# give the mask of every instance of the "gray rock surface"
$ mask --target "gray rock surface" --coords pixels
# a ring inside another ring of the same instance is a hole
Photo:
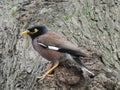
[[[70,0],[66,1],[62,0],[22,0],[18,1],[12,0],[14,1],[0,1],[0,90],[120,90],[120,31],[120,1],[118,0]],[[22,36],[20,32],[26,28],[36,24],[43,24],[47,26],[49,30],[58,33],[73,43],[78,45],[82,50],[89,54],[93,55],[93,58],[89,60],[83,60],[88,67],[97,75],[88,82],[83,79],[79,71],[74,66],[60,65],[54,72],[54,77],[50,78],[50,76],[43,81],[37,80],[36,77],[42,74],[45,68],[49,63],[49,62],[41,57],[32,47],[30,38],[26,36]],[[100,61],[103,60],[104,64]],[[69,70],[74,70],[72,71]]]

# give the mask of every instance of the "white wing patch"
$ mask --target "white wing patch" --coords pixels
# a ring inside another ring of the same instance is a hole
[[[60,48],[53,46],[48,46],[42,43],[37,43],[41,46],[52,50],[55,50],[56,51],[60,49]]]
[[[57,50],[55,51],[59,50],[59,48],[54,46],[48,46],[48,48],[52,50]]]
[[[37,43],[43,47],[47,48],[48,46],[42,43]]]

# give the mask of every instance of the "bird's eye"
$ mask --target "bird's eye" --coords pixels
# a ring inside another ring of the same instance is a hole
[[[31,35],[37,33],[38,31],[39,30],[35,28],[32,32],[30,32]]]
[[[37,33],[38,31],[39,30],[35,28],[34,31],[34,33]]]

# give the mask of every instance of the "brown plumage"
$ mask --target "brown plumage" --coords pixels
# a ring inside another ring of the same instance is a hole
[[[85,57],[88,55],[82,52],[81,51],[78,47],[66,40],[60,36],[54,33],[50,32],[48,32],[47,28],[44,26],[35,26],[31,28],[29,28],[25,31],[21,33],[23,34],[27,34],[30,35],[31,39],[32,37],[32,43],[35,50],[43,57],[48,60],[52,62],[52,64],[45,74],[39,77],[40,79],[44,79],[48,74],[58,66],[60,62],[62,62],[66,60],[68,60],[74,63],[79,64],[79,65],[83,71],[84,70],[85,70],[91,74],[94,75],[94,73],[93,73],[80,61],[79,57]]]

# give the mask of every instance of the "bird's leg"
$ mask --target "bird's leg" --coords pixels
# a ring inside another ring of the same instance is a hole
[[[47,66],[45,70],[46,71],[47,71],[54,65],[52,64],[51,64]]]
[[[47,66],[45,70],[45,72],[51,69],[49,68],[52,68],[53,64],[51,64]],[[50,77],[55,76],[51,74],[50,74],[46,75]]]
[[[58,61],[54,63],[50,69],[45,72],[46,73],[41,76],[39,77],[36,77],[42,80],[45,79],[46,76],[52,71],[59,65],[59,62]]]

